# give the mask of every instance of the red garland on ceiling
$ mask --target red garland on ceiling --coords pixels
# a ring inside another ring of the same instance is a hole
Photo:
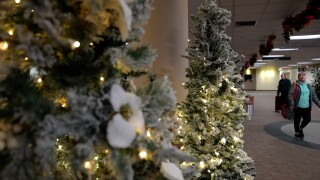
[[[256,53],[252,55],[250,59],[245,64],[240,71],[240,75],[241,73],[243,76],[244,71],[250,67],[250,66],[254,66],[254,64],[258,59],[260,57],[264,55],[269,55],[269,54],[272,50],[274,47],[274,42],[276,38],[276,36],[274,35],[269,35],[267,41],[265,45],[260,45],[259,50],[259,54]]]
[[[293,29],[297,31],[297,32],[304,28],[306,26],[310,25],[313,19],[319,19],[320,17],[320,0],[310,0],[305,10],[300,13],[296,14],[295,17],[289,17],[284,20],[282,24],[283,30],[283,36],[287,43],[290,39],[290,37],[293,33]]]

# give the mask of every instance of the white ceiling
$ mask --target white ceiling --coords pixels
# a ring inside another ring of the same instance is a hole
[[[217,0],[216,2],[223,8],[224,8],[232,12],[231,24],[227,29],[227,34],[232,38],[231,43],[232,48],[237,52],[245,56],[238,65],[241,66],[251,58],[252,54],[259,52],[259,46],[266,43],[269,35],[276,35],[275,48],[299,48],[299,51],[271,52],[270,55],[279,54],[291,57],[291,60],[276,60],[267,62],[267,65],[273,65],[277,67],[286,67],[290,64],[296,64],[299,62],[310,62],[309,68],[316,64],[320,64],[320,61],[312,61],[311,58],[320,58],[320,39],[310,40],[290,40],[287,44],[282,35],[283,31],[282,27],[282,23],[288,16],[292,16],[304,10],[309,0]],[[313,20],[311,25],[304,28],[299,32],[294,31],[293,35],[316,34],[320,34],[320,20]],[[205,0],[189,0],[189,16],[192,14],[196,14],[197,8]],[[255,26],[235,27],[235,21],[257,21]],[[307,65],[301,65],[302,68]],[[188,28],[192,28],[191,24]],[[190,25],[192,22],[188,21]]]

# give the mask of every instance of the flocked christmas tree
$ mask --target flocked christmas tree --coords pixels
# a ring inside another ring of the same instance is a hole
[[[319,99],[320,97],[320,67],[318,66],[317,65],[314,69],[313,80],[312,84]]]
[[[187,58],[190,66],[186,69],[188,81],[184,84],[188,90],[188,94],[184,101],[180,103],[177,109],[178,118],[182,121],[182,125],[177,132],[176,143],[180,145],[181,149],[196,157],[198,161],[191,163],[182,162],[181,166],[184,170],[196,179],[253,179],[254,175],[254,166],[253,161],[243,150],[244,141],[242,140],[244,128],[242,124],[247,117],[247,114],[243,108],[245,101],[245,92],[238,88],[242,81],[241,77],[235,74],[236,67],[235,63],[240,57],[234,52],[229,44],[230,39],[225,33],[226,28],[230,23],[230,12],[217,6],[214,0],[206,0],[204,5],[200,5],[197,15],[191,17],[196,27],[192,33],[194,38],[190,38]]]
[[[169,113],[175,106],[175,97],[169,81],[165,78],[158,79],[151,73],[149,66],[156,58],[155,50],[138,42],[143,33],[142,26],[149,17],[151,0],[20,0],[2,0],[0,4],[0,45],[1,51],[0,112],[0,167],[1,179],[145,179],[183,179],[181,171],[176,164],[190,157],[171,145],[172,137],[170,132],[175,128],[176,122]],[[145,86],[136,88],[131,80],[142,75],[150,79]]]

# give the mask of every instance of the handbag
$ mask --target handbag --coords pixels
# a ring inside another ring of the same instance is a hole
[[[285,119],[289,120],[293,120],[294,113],[293,112],[290,108],[291,107],[287,106],[287,104],[285,104],[282,106],[281,113],[282,117]]]

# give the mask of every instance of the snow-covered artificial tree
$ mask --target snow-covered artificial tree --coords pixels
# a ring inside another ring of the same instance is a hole
[[[188,163],[184,162],[180,165],[189,176],[198,179],[253,179],[255,174],[253,161],[243,149],[244,143],[242,139],[244,130],[243,122],[247,119],[248,115],[244,110],[245,94],[239,87],[243,78],[235,73],[236,66],[235,62],[239,60],[240,56],[234,52],[229,44],[230,39],[225,33],[226,28],[230,23],[230,12],[219,7],[214,0],[206,0],[204,5],[200,6],[196,15],[191,17],[195,27],[190,38],[189,45],[187,50],[188,54],[186,57],[190,63],[186,71],[188,80],[184,85],[188,90],[188,96],[177,106],[177,115],[182,124],[177,132],[176,142],[182,150],[189,153],[197,158],[196,162]]]
[[[144,32],[142,26],[148,19],[151,7],[152,0],[13,0],[1,0],[0,5],[0,56],[1,66],[0,95],[0,179],[148,179],[183,179],[178,163],[191,158],[171,144],[172,138],[171,133],[177,122],[170,113],[175,106],[176,101],[174,93],[167,78],[156,78],[150,69],[151,63],[155,60],[156,52],[147,45],[141,44],[139,40]],[[135,87],[131,78],[149,76],[149,81],[142,87]]]
[[[316,67],[315,67],[313,76],[313,80],[312,84],[319,99],[320,97],[320,67],[318,66]]]

